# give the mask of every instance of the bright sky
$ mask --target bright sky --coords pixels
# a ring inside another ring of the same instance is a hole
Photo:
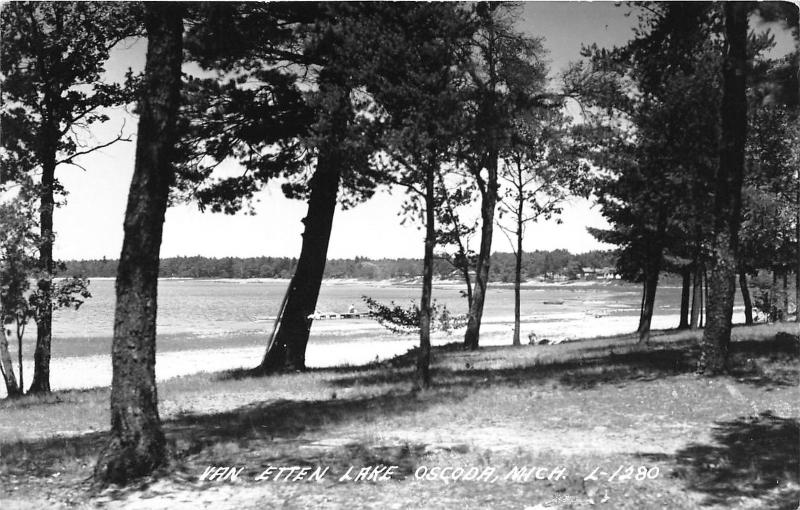
[[[133,171],[135,142],[116,144],[82,160],[81,164],[85,169],[67,166],[58,168],[57,175],[69,192],[66,205],[56,210],[54,222],[57,233],[55,256],[61,260],[84,258],[118,258],[122,242],[122,228],[128,188]],[[184,255],[227,256],[298,256],[301,244],[302,220],[306,210],[305,202],[285,199],[275,181],[259,194],[254,216],[200,213],[195,205],[181,205],[170,208],[167,213],[161,255],[165,257]],[[550,55],[552,72],[557,72],[578,58],[581,44],[595,42],[602,46],[620,45],[630,37],[635,17],[625,17],[626,7],[615,7],[612,2],[527,2],[519,26],[532,35],[543,36]],[[404,195],[400,190],[380,192],[367,202],[349,211],[338,210],[335,216],[328,258],[370,257],[374,258],[423,257],[423,233],[412,225],[400,225],[398,214]],[[606,225],[598,210],[585,200],[575,199],[565,208],[560,225],[553,221],[530,225],[524,243],[525,250],[566,248],[574,253],[605,247],[586,232],[586,227],[602,227]],[[138,72],[144,65],[145,41],[139,41],[115,52],[107,67],[110,79],[119,79],[128,67]],[[112,113],[112,120],[93,134],[100,143],[116,136],[124,119],[125,130],[135,134],[136,119],[121,111]],[[510,245],[504,235],[496,229],[493,247],[495,251],[510,251]]]

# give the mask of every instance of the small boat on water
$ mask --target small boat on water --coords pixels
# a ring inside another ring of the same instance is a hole
[[[543,304],[548,305],[563,305],[565,301],[561,300],[549,300],[547,301],[543,301]]]

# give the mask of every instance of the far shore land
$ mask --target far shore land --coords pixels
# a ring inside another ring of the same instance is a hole
[[[592,279],[554,280],[534,278],[521,280],[521,286],[528,287],[605,287],[610,286],[641,287],[641,284],[630,282],[620,279],[608,279],[598,278]],[[376,285],[420,285],[422,281],[422,276],[416,277],[381,279],[341,278],[324,278],[322,283],[328,285],[345,284]],[[188,277],[161,277],[157,279],[166,281],[173,280],[190,280],[252,283],[266,282],[281,283],[288,283],[292,280],[288,278],[262,278],[258,277],[250,278]],[[433,285],[449,286],[454,285],[464,285],[464,281],[459,279],[451,279],[433,278]],[[488,286],[513,287],[515,282],[489,281]],[[87,276],[88,280],[107,281],[114,281],[116,277],[97,277]],[[679,285],[661,284],[660,288],[677,288]]]

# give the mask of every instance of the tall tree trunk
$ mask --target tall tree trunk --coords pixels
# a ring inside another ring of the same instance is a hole
[[[46,143],[45,153],[43,156],[42,177],[40,195],[40,245],[39,264],[42,274],[36,285],[41,293],[43,306],[36,313],[37,336],[34,354],[34,370],[32,383],[28,393],[41,394],[50,393],[50,368],[52,333],[52,303],[53,251],[54,237],[53,224],[56,153],[55,143]],[[50,133],[49,138],[54,137]]]
[[[741,192],[744,167],[744,154],[747,126],[746,71],[746,54],[749,4],[742,2],[726,2],[724,6],[727,44],[723,67],[723,96],[721,110],[721,141],[714,209],[714,234],[712,244],[712,262],[707,310],[707,322],[701,346],[701,354],[698,370],[708,376],[726,372],[735,288],[737,254],[741,207]]]
[[[425,201],[426,229],[423,264],[423,277],[420,310],[420,345],[417,357],[417,362],[415,378],[415,387],[421,389],[430,387],[431,381],[430,370],[431,350],[430,333],[432,318],[431,302],[432,298],[432,285],[435,239],[435,208],[434,185],[434,173],[438,170],[432,161],[426,171],[425,177],[426,181],[425,186],[426,197]]]
[[[645,305],[647,293],[647,280],[646,275],[642,283],[642,297],[640,305],[640,316],[639,321],[636,332],[638,333],[642,331],[644,326],[645,318]]]
[[[752,302],[748,286],[746,271],[740,267],[739,274],[739,283],[745,310],[745,325],[753,325],[753,313]]]
[[[340,170],[338,162],[327,154],[320,154],[316,171],[310,182],[311,193],[308,202],[308,212],[303,222],[305,226],[301,251],[291,285],[287,302],[273,346],[266,354],[258,370],[265,372],[287,369],[292,370],[305,370],[305,354],[312,322],[308,317],[315,312],[325,267],[340,178]]]
[[[521,214],[517,216],[517,247],[515,261],[515,278],[514,291],[515,295],[514,326],[514,330],[512,344],[516,346],[521,345],[520,334],[521,297],[521,281],[522,259],[522,240],[523,235],[522,228],[522,218]]]
[[[703,267],[696,261],[694,268],[693,283],[692,299],[691,316],[690,329],[694,330],[700,328],[700,319],[702,304]]]
[[[483,133],[485,137],[485,166],[488,174],[481,193],[481,240],[476,269],[476,281],[472,304],[469,310],[467,326],[464,339],[465,348],[476,351],[479,346],[479,337],[490,267],[490,261],[494,222],[494,216],[497,200],[498,188],[498,160],[499,156],[497,127],[500,123],[495,96],[498,81],[496,65],[497,61],[494,22],[490,21],[487,26],[488,32],[486,54],[488,77],[485,95],[480,114],[483,122],[488,129]],[[481,167],[475,177],[480,181]]]
[[[782,309],[783,311],[782,316],[782,320],[784,321],[788,320],[789,312],[789,301],[788,278],[788,269],[784,269],[782,273],[782,295],[783,303]]]
[[[18,345],[18,360],[19,382],[19,388],[21,394],[25,392],[23,365],[23,338],[25,327],[25,325],[18,316],[15,320],[15,329]]]
[[[330,120],[331,131],[324,135],[328,138],[319,149],[317,168],[309,184],[311,191],[308,202],[308,212],[303,221],[305,226],[301,251],[281,321],[272,348],[266,353],[257,371],[270,372],[281,370],[305,370],[305,356],[312,322],[308,317],[315,312],[326,263],[344,156],[341,152],[341,144],[345,135],[350,112],[349,89],[322,82],[320,93],[331,99],[336,106],[329,111],[321,113]]]
[[[772,269],[772,280],[770,289],[769,293],[768,314],[768,322],[777,321],[778,293],[778,274],[777,269]]]
[[[689,329],[689,306],[691,290],[691,277],[692,271],[690,265],[682,269],[682,291],[681,298],[680,319],[678,329]]]
[[[21,386],[17,384],[16,378],[13,369],[13,362],[9,350],[8,341],[4,324],[0,321],[0,327],[2,327],[2,333],[0,336],[0,371],[4,379],[8,397],[12,398],[20,396],[22,392]]]
[[[490,260],[494,221],[494,216],[497,199],[497,151],[492,151],[489,158],[488,171],[488,178],[486,184],[486,189],[481,198],[481,240],[476,269],[476,277],[472,305],[469,311],[467,326],[464,341],[466,349],[475,350],[479,348],[479,336],[490,268]]]
[[[639,343],[641,344],[649,342],[652,317],[654,312],[654,307],[656,292],[659,276],[659,266],[661,265],[654,261],[652,265],[648,270],[645,276],[645,297],[642,315],[640,322],[639,335]]]
[[[112,357],[111,422],[110,441],[102,453],[95,468],[95,479],[102,484],[109,482],[123,484],[135,478],[147,475],[166,463],[165,441],[158,412],[155,373],[157,290],[160,248],[169,191],[174,178],[172,159],[177,138],[176,125],[180,96],[182,55],[183,5],[171,2],[159,3],[145,3],[145,24],[148,40],[143,92],[139,104],[139,120],[134,172],[129,193],[124,225],[124,237],[116,281],[116,303]]]

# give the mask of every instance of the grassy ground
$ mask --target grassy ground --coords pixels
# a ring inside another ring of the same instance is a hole
[[[411,360],[408,356],[377,365],[321,370],[275,377],[251,378],[245,373],[207,373],[171,380],[159,386],[160,408],[172,454],[170,467],[132,488],[89,492],[89,479],[94,461],[105,441],[108,422],[108,389],[59,392],[46,399],[25,398],[0,405],[0,508],[95,507],[156,509],[161,508],[541,508],[769,508],[795,510],[800,500],[800,385],[798,329],[796,324],[734,329],[732,374],[711,379],[694,376],[699,332],[661,332],[646,349],[636,345],[633,337],[594,339],[561,345],[490,348],[468,353],[453,345],[434,351],[434,389],[420,393],[410,392]],[[322,481],[255,480],[269,467],[329,468]],[[394,466],[390,481],[339,480],[349,467]],[[236,482],[199,480],[208,466],[235,466],[243,469]],[[433,468],[449,468],[482,473],[480,480],[442,480]],[[529,479],[506,477],[515,469],[532,468]],[[430,479],[418,479],[425,468]]]

